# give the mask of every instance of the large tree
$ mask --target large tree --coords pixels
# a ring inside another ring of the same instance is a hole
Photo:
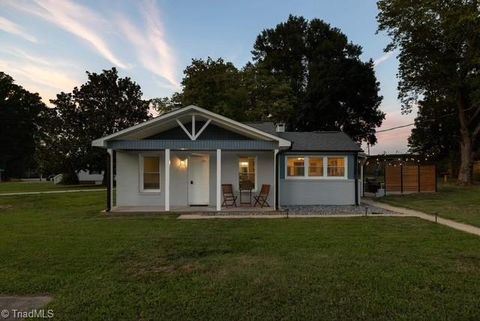
[[[15,83],[12,77],[0,71],[0,169],[4,169],[3,177],[20,177],[25,174],[26,170],[35,168],[36,166],[34,159],[35,148],[38,135],[38,125],[39,115],[46,107],[37,93],[31,93]]]
[[[154,107],[161,113],[168,111],[179,105],[185,106],[193,104],[239,121],[259,121],[263,120],[282,121],[289,117],[292,111],[293,99],[293,94],[288,82],[279,80],[266,71],[253,64],[249,63],[239,71],[231,62],[227,62],[220,58],[214,59],[209,57],[205,60],[201,59],[193,59],[191,65],[187,66],[184,72],[184,77],[182,81],[182,92],[174,94],[171,98],[159,98],[152,100]]]
[[[119,78],[117,69],[113,68],[98,74],[87,72],[88,81],[79,88],[75,87],[71,93],[59,93],[55,99],[50,101],[55,105],[54,114],[50,119],[50,129],[46,138],[44,136],[44,157],[50,156],[50,160],[56,159],[64,172],[73,175],[75,170],[104,170],[106,166],[105,157],[105,152],[99,149],[92,148],[91,144],[92,140],[102,137],[144,121],[149,118],[149,101],[143,100],[140,86],[129,78]]]
[[[455,112],[450,115],[450,119],[458,124],[459,147],[461,159],[458,181],[461,184],[470,184],[472,180],[472,166],[475,155],[475,146],[480,138],[480,32],[480,8],[477,0],[444,0],[440,1],[422,0],[413,1],[407,0],[380,0],[377,5],[380,11],[377,17],[380,31],[386,31],[392,40],[386,50],[399,49],[399,89],[404,111],[408,111],[425,97],[440,96],[454,102]]]
[[[302,17],[290,16],[286,22],[278,24],[275,28],[262,31],[256,40],[252,53],[259,68],[266,70],[276,78],[289,83],[293,93],[293,111],[287,120],[290,126],[297,130],[311,131],[316,130],[343,130],[358,141],[364,140],[372,144],[376,143],[375,128],[381,125],[385,115],[379,108],[382,98],[379,94],[379,85],[376,79],[372,61],[364,62],[359,58],[362,52],[361,46],[352,44],[341,31],[318,19],[308,21]]]

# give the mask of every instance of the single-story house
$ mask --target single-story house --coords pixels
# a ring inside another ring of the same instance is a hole
[[[107,209],[129,211],[151,210],[156,211],[180,211],[196,207],[200,209],[221,211],[225,206],[222,184],[229,184],[237,198],[237,206],[241,194],[242,202],[252,204],[251,195],[255,196],[260,192],[262,185],[268,185],[270,189],[267,198],[268,203],[272,209],[296,205],[359,205],[361,192],[361,172],[359,164],[359,155],[362,151],[358,144],[342,131],[314,132],[287,132],[283,124],[274,124],[270,122],[242,123],[196,106],[188,106],[173,111],[99,139],[93,141],[91,145],[107,149],[109,158]],[[116,201],[113,205],[113,172],[115,166]],[[250,193],[245,194],[240,193],[241,185],[249,187]]]

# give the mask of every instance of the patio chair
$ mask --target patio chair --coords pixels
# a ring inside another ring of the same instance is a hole
[[[237,207],[236,200],[237,200],[237,196],[235,196],[233,192],[233,188],[232,184],[222,184],[223,201],[222,206],[226,206],[226,207],[230,206],[234,206]]]
[[[269,195],[270,189],[270,185],[268,184],[263,184],[259,193],[257,196],[254,196],[255,201],[254,203],[254,207],[256,207],[258,205],[263,208],[265,206],[270,207],[269,203],[267,201]]]

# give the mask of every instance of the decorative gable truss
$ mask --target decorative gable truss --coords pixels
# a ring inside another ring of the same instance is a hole
[[[178,124],[186,134],[192,141],[195,141],[208,126],[210,123],[212,119],[208,118],[206,122],[203,125],[197,133],[196,129],[196,125],[195,114],[191,114],[191,132],[186,128],[180,120],[179,118],[176,118],[176,121]]]

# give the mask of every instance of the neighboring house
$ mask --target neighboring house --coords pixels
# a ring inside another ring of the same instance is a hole
[[[254,195],[260,191],[263,183],[271,186],[268,202],[274,208],[290,205],[348,205],[359,204],[361,192],[361,177],[358,159],[362,149],[343,132],[285,132],[282,124],[275,126],[271,122],[253,123],[241,123],[196,106],[187,106],[94,141],[91,145],[107,149],[110,156],[110,174],[114,167],[112,159],[116,159],[116,204],[113,208],[113,180],[109,174],[108,209],[134,210],[181,210],[191,206],[203,206],[207,210],[222,210],[222,184],[231,184],[237,196],[241,182],[249,181],[253,186]]]
[[[82,184],[93,184],[98,185],[102,184],[103,180],[104,172],[102,171],[92,171],[80,170],[76,172],[78,177],[79,183]],[[63,176],[63,174],[56,174],[52,179],[54,183],[54,184],[58,184],[62,182]]]

